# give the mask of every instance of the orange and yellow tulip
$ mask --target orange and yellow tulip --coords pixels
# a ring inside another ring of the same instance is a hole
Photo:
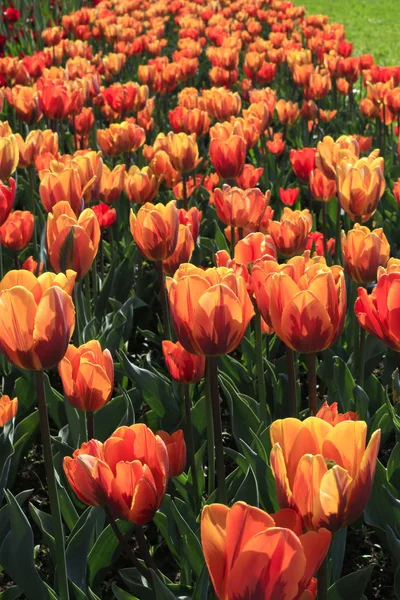
[[[0,428],[4,427],[8,422],[16,416],[18,408],[18,400],[19,399],[15,398],[11,400],[9,396],[5,395],[0,397]]]
[[[113,392],[114,376],[114,364],[110,353],[106,348],[103,352],[100,343],[96,340],[92,340],[77,348],[73,345],[69,345],[63,358],[58,365],[58,369],[62,382],[65,395],[70,404],[80,410],[93,412],[103,407],[109,400]]]
[[[184,437],[184,433],[181,428],[170,435],[166,432],[161,430],[156,433],[162,439],[166,446],[168,454],[169,464],[169,477],[173,478],[178,476],[183,473],[186,467],[187,459],[186,445]]]
[[[97,253],[100,237],[100,228],[98,220],[92,209],[85,209],[78,219],[67,201],[57,202],[53,209],[48,215],[46,233],[47,247],[49,259],[53,268],[57,273],[64,272],[68,269],[73,269],[77,274],[77,279],[84,277],[91,267]]]
[[[107,165],[103,164],[98,191],[99,197],[104,203],[110,204],[117,201],[121,194],[124,188],[125,172],[125,165],[118,165],[111,171]]]
[[[382,228],[372,230],[356,223],[353,228],[346,234],[342,231],[342,236],[341,243],[345,269],[350,278],[357,283],[364,284],[372,283],[377,280],[377,271],[379,267],[385,267],[388,262],[390,254],[390,246]]]
[[[0,350],[10,362],[23,369],[45,370],[54,366],[64,357],[75,324],[75,310],[70,294],[53,280],[51,285],[46,277],[36,278],[31,272],[24,270],[11,271],[0,281]]]
[[[321,406],[315,416],[329,423],[334,426],[341,422],[350,420],[357,421],[359,418],[357,413],[352,411],[348,411],[345,413],[339,413],[338,408],[338,403],[334,402],[330,405],[325,401]]]
[[[148,202],[141,206],[136,216],[131,209],[130,218],[130,230],[136,244],[141,252],[148,260],[155,261],[164,261],[172,255],[176,247],[178,238],[179,226],[178,212],[174,201],[170,201],[166,206],[160,203],[155,205]]]
[[[336,192],[336,182],[326,177],[323,172],[317,168],[310,172],[309,180],[310,190],[313,198],[321,202],[328,202],[335,196]]]
[[[126,121],[123,122],[111,124],[109,128],[97,131],[97,143],[104,154],[108,156],[117,156],[121,154],[135,152],[143,145],[146,139],[146,134],[144,129],[133,123]]]
[[[336,141],[331,136],[326,136],[318,143],[316,156],[315,158],[316,166],[328,179],[335,180],[337,167],[343,158],[348,156],[359,157],[359,146],[357,141],[354,136],[346,136],[344,135],[339,137]]]
[[[7,219],[0,228],[0,243],[7,248],[14,251],[20,251],[28,245],[33,235],[35,222],[33,213],[26,211],[21,211],[17,210],[10,213]]]
[[[269,226],[270,234],[278,251],[285,257],[290,257],[302,253],[306,247],[308,236],[312,227],[312,216],[308,209],[292,211],[289,207],[285,207],[282,214],[280,221],[270,221]]]
[[[39,104],[39,98],[38,93],[35,87],[15,85],[11,88],[7,88],[6,96],[10,105],[14,107],[18,119],[27,124],[37,123],[42,118],[42,111]]]
[[[162,348],[164,357],[169,373],[173,379],[181,383],[198,383],[204,375],[205,367],[205,357],[200,355],[196,355],[189,352],[178,342],[175,343],[165,339],[162,343]]]
[[[247,146],[244,138],[232,133],[227,139],[217,138],[211,139],[209,151],[211,161],[218,175],[223,179],[236,179],[242,172],[245,162]]]
[[[300,518],[294,510],[286,509],[271,515],[258,508],[250,506],[243,502],[236,502],[231,508],[221,504],[210,504],[203,509],[201,519],[201,541],[206,562],[216,595],[218,600],[298,600],[302,598],[311,600],[315,598],[315,581],[313,577],[322,563],[328,551],[331,540],[331,533],[323,528],[303,534]]]
[[[270,200],[271,192],[268,190],[264,195],[259,188],[255,188],[244,190],[224,184],[222,190],[218,187],[214,192],[214,202],[217,214],[219,218],[223,223],[232,227],[246,227],[258,229]]]
[[[57,203],[67,201],[70,205],[76,216],[83,210],[84,202],[83,197],[86,191],[94,181],[94,179],[89,180],[89,182],[83,187],[78,167],[71,164],[64,167],[59,171],[55,172],[48,170],[39,171],[40,182],[39,189],[39,193],[42,204],[47,213],[51,212],[53,208]]]
[[[83,444],[80,449],[75,450],[73,457],[66,457],[63,464],[65,473],[72,488],[79,499],[86,504],[94,506],[103,506],[108,505],[114,517],[125,519],[139,525],[143,524],[151,520],[163,500],[166,490],[169,473],[169,460],[166,446],[160,437],[156,435],[144,424],[136,424],[129,427],[120,427],[103,443],[93,440]]]
[[[15,135],[11,134],[0,138],[0,178],[3,182],[10,177],[14,172],[18,166],[19,158],[19,151],[17,139]]]
[[[53,132],[50,130],[31,130],[28,134],[25,140],[17,132],[16,137],[19,149],[19,167],[25,168],[34,163],[37,156],[42,153],[50,153],[55,156],[58,152],[58,134]]]
[[[289,418],[273,422],[270,429],[272,447],[270,462],[275,478],[279,505],[283,508],[295,508],[302,518],[304,528],[317,530],[322,527],[334,532],[353,523],[362,513],[368,501],[373,482],[380,442],[380,430],[374,431],[366,448],[367,424],[363,421],[345,420],[334,426],[321,418],[311,417],[302,422],[293,418]]]
[[[170,132],[167,137],[168,151],[173,168],[181,174],[185,174],[195,169],[201,160],[198,153],[198,147],[196,139],[196,134],[176,133]]]
[[[124,188],[129,200],[142,205],[153,200],[158,191],[159,185],[159,180],[154,173],[151,167],[146,166],[140,169],[134,164],[125,175]]]
[[[237,275],[230,269],[224,267],[216,268],[202,269],[189,264],[182,264],[172,279],[167,277],[167,287],[169,295],[172,322],[179,341],[188,352],[208,356],[216,356],[228,353],[234,350],[241,340],[248,324],[255,313],[243,278]]]
[[[190,262],[191,257],[195,247],[195,243],[192,235],[190,226],[179,224],[177,243],[174,251],[171,256],[163,261],[163,270],[166,275],[173,276],[180,264]]]
[[[16,191],[16,183],[14,179],[10,177],[9,182],[9,187],[0,181],[0,227],[5,222],[10,214],[14,202]]]

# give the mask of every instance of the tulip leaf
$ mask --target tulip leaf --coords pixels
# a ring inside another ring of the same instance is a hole
[[[366,587],[370,579],[373,568],[373,564],[343,577],[334,583],[328,590],[328,600],[353,600],[362,598]]]
[[[116,274],[116,262],[115,260],[110,264],[110,269],[104,280],[102,284],[101,290],[96,302],[95,307],[95,314],[96,318],[101,319],[106,313],[107,307],[109,300],[110,295],[113,288]]]
[[[16,426],[14,434],[14,453],[11,459],[11,464],[8,479],[8,487],[12,487],[20,467],[19,463],[21,459],[27,451],[33,440],[37,435],[39,427],[39,415],[38,411],[34,411]]]
[[[135,419],[129,417],[133,414],[132,402],[130,396],[134,397],[138,394],[138,390],[134,389],[120,396],[113,398],[104,406],[99,410],[95,412],[94,418],[96,437],[99,441],[104,441],[119,427],[123,425],[131,425]]]
[[[331,560],[331,580],[333,583],[339,580],[342,571],[345,552],[346,547],[347,533],[347,527],[343,527],[336,532],[333,536],[330,550]]]
[[[209,584],[209,577],[208,570],[206,565],[204,565],[203,569],[198,579],[192,596],[192,600],[207,600],[208,596]]]
[[[385,468],[379,460],[377,459],[375,476],[370,497],[364,512],[364,517],[367,524],[377,527],[384,531],[386,526],[390,526],[395,531],[396,523],[400,522],[400,507],[397,507],[395,502],[391,501],[391,496],[396,500],[396,491],[387,479],[387,472]]]
[[[179,531],[182,537],[182,541],[190,564],[194,571],[199,577],[204,564],[204,559],[199,539],[190,526],[187,521],[188,515],[187,510],[184,517],[181,512],[188,506],[177,498],[176,501],[172,503],[172,512]],[[178,509],[178,505],[181,510]]]
[[[52,519],[50,514],[48,514],[34,506],[32,503],[29,503],[29,507],[30,513],[39,530],[41,531],[45,544],[49,547],[52,557],[54,561],[56,560],[55,547],[55,542]]]
[[[396,489],[400,491],[400,442],[397,442],[392,451],[387,464],[387,476],[388,480]]]
[[[386,526],[386,539],[388,546],[395,561],[397,565],[400,565],[400,540],[390,526]]]
[[[5,504],[0,510],[0,540],[4,539],[8,531],[10,524],[10,512],[9,505]],[[21,492],[15,496],[15,499],[20,506],[22,506],[32,493],[34,491],[31,489]]]
[[[232,423],[232,428],[233,434],[238,443],[240,439],[243,439],[250,444],[252,440],[251,438],[250,429],[257,430],[259,425],[259,420],[256,414],[235,387],[226,374],[220,372],[219,376],[219,380],[222,392],[227,401]]]
[[[236,502],[241,501],[246,503],[252,506],[259,507],[259,493],[256,478],[255,480],[254,474],[251,468],[249,467],[245,476],[239,488],[236,493],[234,498],[232,502]]]
[[[97,539],[95,543],[91,549],[87,558],[89,577],[89,584],[91,588],[97,588],[116,559],[117,559],[121,552],[120,544],[110,526],[108,525]],[[118,520],[117,523],[121,533],[125,536],[129,535],[134,529],[134,525],[130,522]]]
[[[153,518],[153,520],[160,532],[172,555],[178,564],[180,564],[180,555],[179,551],[181,543],[181,539],[177,525],[174,518],[172,504],[172,500],[170,495],[166,494],[160,507]]]
[[[36,388],[34,386],[32,373],[29,371],[24,373],[24,376],[18,378],[15,383],[14,392],[15,395],[18,399],[18,415],[20,416],[31,410],[35,403],[36,399],[36,394],[31,392]]]
[[[154,600],[176,600],[176,596],[172,593],[160,578],[151,568],[150,571],[153,580],[154,590],[156,595]]]
[[[258,487],[261,507],[270,512],[274,512],[279,509],[276,492],[276,486],[274,477],[270,466],[263,459],[259,452],[255,452],[244,440],[240,440],[240,445],[253,473],[255,481],[258,483]]]
[[[213,221],[215,229],[214,238],[216,242],[217,246],[217,250],[225,250],[229,252],[229,248],[227,240],[225,236],[221,230],[217,221],[215,220]]]
[[[0,592],[0,600],[17,600],[22,594],[23,593],[21,589],[17,586],[13,586],[9,588],[8,588],[2,592]]]
[[[66,557],[68,578],[82,591],[86,591],[86,575],[88,563],[86,559],[89,553],[92,543],[93,533],[97,522],[101,519],[102,524],[104,521],[104,515],[102,510],[96,507],[89,508],[82,514],[68,538],[68,542],[66,548]]]
[[[1,506],[5,489],[7,488],[7,483],[11,461],[12,456],[14,453],[14,448],[12,443],[14,431],[14,419],[4,426],[0,432],[0,506]]]
[[[14,496],[8,490],[5,494],[9,510],[11,529],[4,539],[0,549],[0,563],[7,573],[20,588],[25,595],[30,600],[41,600],[51,597],[49,590],[40,577],[36,569],[34,562],[34,542],[32,529],[25,515]]]
[[[132,595],[118,587],[114,584],[112,584],[112,587],[113,597],[117,599],[118,600],[138,600],[137,597]],[[154,594],[152,591],[153,597],[154,599]],[[146,600],[145,598],[142,600]]]
[[[131,567],[119,570],[119,574],[124,583],[128,587],[129,591],[136,595],[141,600],[154,600],[154,591],[150,588],[143,585],[139,583],[143,578],[136,569]]]

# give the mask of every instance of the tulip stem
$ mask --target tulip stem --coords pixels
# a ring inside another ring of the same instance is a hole
[[[339,199],[337,199],[337,203],[336,224],[335,249],[335,262],[339,264],[341,264],[341,242],[340,238],[341,230],[341,205]]]
[[[216,460],[217,484],[217,501],[223,504],[227,504],[227,496],[225,474],[225,470],[223,450],[222,429],[222,425],[219,394],[218,373],[218,358],[210,355],[207,359],[207,371],[209,379],[209,389],[210,391],[214,431],[214,441]]]
[[[86,412],[83,410],[78,410],[79,419],[80,435],[80,444],[82,445],[83,443],[88,441],[87,429],[87,425]]]
[[[46,400],[44,382],[44,375],[42,371],[35,371],[35,379],[37,400],[41,435],[44,461],[52,519],[55,544],[56,564],[58,572],[57,578],[59,586],[59,594],[60,600],[69,600],[69,594],[67,573],[66,560],[64,545],[64,535],[59,502],[54,471],[54,467],[47,407]]]
[[[80,315],[78,296],[78,287],[76,282],[75,281],[74,288],[74,301],[76,316],[76,322],[74,330],[73,336],[74,346],[79,347],[81,341],[80,332],[81,332]]]
[[[214,441],[214,433],[213,418],[209,371],[207,367],[206,376],[206,393],[205,397],[206,407],[206,416],[207,438],[207,460],[208,470],[207,474],[208,488],[208,496],[211,496],[215,488],[215,464]]]
[[[184,210],[188,211],[188,205],[187,186],[187,176],[186,174],[182,174],[182,178],[183,194],[183,206]]]
[[[236,243],[235,236],[235,227],[231,226],[231,251],[232,259],[234,259],[235,247]]]
[[[296,390],[295,364],[294,359],[294,353],[292,349],[286,346],[286,359],[288,375],[288,385],[289,397],[288,416],[291,417],[296,417],[297,413]]]
[[[29,181],[30,193],[30,197],[31,211],[33,215],[35,223],[35,204],[34,191],[35,187],[34,182],[34,176],[35,174],[33,165],[30,165],[28,169]],[[35,224],[33,235],[33,246],[34,258],[37,259],[37,228]]]
[[[185,411],[186,436],[185,436],[188,450],[189,460],[191,470],[193,485],[193,492],[195,509],[197,510],[199,506],[199,500],[197,476],[197,472],[195,458],[195,450],[191,417],[191,406],[189,384],[183,384]]]
[[[238,230],[238,237],[239,241],[243,239],[243,227],[239,227]]]
[[[119,528],[108,507],[104,507],[107,519],[113,531],[125,553],[134,566],[146,579],[148,583],[152,583],[151,577],[146,568],[142,565],[132,549],[131,549],[122,533]]]
[[[262,421],[263,425],[267,426],[271,421],[269,412],[269,408],[267,403],[264,371],[263,358],[262,330],[261,327],[261,316],[257,307],[255,310],[255,339],[256,361],[257,377],[258,389],[259,411],[260,420]]]
[[[325,259],[327,259],[327,238],[326,217],[326,206],[325,202],[322,202],[322,223],[323,243],[323,247]]]
[[[152,569],[162,579],[157,566],[152,555],[151,554],[148,547],[148,543],[144,533],[143,527],[139,525],[135,525],[135,535],[138,545],[140,553],[148,569]]]
[[[327,555],[321,565],[319,570],[317,574],[318,582],[318,589],[317,600],[328,600],[328,589],[329,585],[328,576],[328,555]]]
[[[308,373],[308,387],[309,403],[310,415],[315,417],[317,410],[317,388],[316,365],[316,353],[310,353],[306,354],[306,358]]]
[[[362,327],[360,327],[359,351],[358,356],[359,362],[358,383],[362,388],[364,385],[365,363],[365,352],[366,334],[366,330]]]
[[[95,439],[94,422],[94,412],[92,411],[88,411],[86,415],[87,423],[87,430],[88,440]]]
[[[172,339],[171,330],[169,319],[168,301],[164,277],[162,261],[156,261],[155,263],[158,279],[160,295],[160,300],[162,311],[164,330],[164,335],[165,339],[170,340]]]

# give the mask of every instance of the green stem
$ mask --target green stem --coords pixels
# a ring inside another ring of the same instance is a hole
[[[103,286],[104,282],[104,251],[103,236],[100,237],[99,249],[100,269],[101,283],[101,287]]]
[[[259,413],[260,419],[264,425],[268,426],[271,420],[270,418],[269,409],[267,404],[265,380],[264,372],[263,357],[262,331],[261,326],[261,316],[258,308],[255,308],[255,341],[256,361],[259,407]]]
[[[192,476],[193,486],[194,503],[196,510],[199,508],[199,499],[197,479],[197,472],[195,460],[195,449],[191,416],[191,406],[189,384],[183,384],[185,412],[185,435],[189,461]]]
[[[341,205],[339,199],[337,199],[336,225],[335,246],[335,262],[341,264],[341,238],[340,240],[341,232]]]
[[[35,201],[34,194],[35,186],[34,182],[35,170],[33,165],[30,165],[28,169],[29,180],[30,194],[30,201],[31,211],[33,215],[35,221],[36,220],[35,215]],[[37,255],[37,228],[35,223],[33,235],[33,239],[34,259],[38,258]]]
[[[87,419],[87,428],[88,440],[95,439],[94,420],[94,412],[90,411],[88,411],[86,415]]]
[[[317,575],[318,581],[318,589],[317,600],[328,600],[328,589],[329,585],[328,576],[328,554],[324,560],[319,570]]]
[[[160,574],[157,566],[152,555],[151,555],[149,550],[148,545],[144,532],[143,527],[135,524],[135,535],[138,545],[140,553],[148,569],[152,569],[154,572],[160,576]]]
[[[227,496],[225,474],[225,470],[223,450],[222,431],[222,425],[219,394],[218,375],[218,358],[210,355],[207,359],[207,374],[209,378],[209,389],[210,391],[214,431],[214,442],[216,461],[217,483],[217,501],[223,504],[227,504]]]
[[[292,417],[297,417],[296,387],[295,367],[294,358],[294,353],[292,349],[286,346],[286,359],[288,375],[288,385],[289,399],[288,412],[287,416]]]
[[[206,378],[206,393],[205,397],[206,407],[206,417],[207,439],[207,458],[208,470],[207,474],[208,488],[208,496],[211,496],[215,488],[215,463],[214,440],[214,434],[213,417],[211,396],[209,370],[207,367]]]
[[[35,371],[35,377],[37,400],[41,435],[44,461],[51,512],[55,545],[56,562],[57,570],[57,577],[59,588],[59,596],[60,600],[69,600],[69,594],[67,573],[66,560],[64,546],[64,535],[58,496],[55,477],[49,424],[44,383],[44,375],[42,371]]]
[[[92,281],[93,295],[93,299],[94,307],[96,304],[98,295],[97,274],[97,268],[96,257],[95,257],[92,264],[91,275],[92,273]]]
[[[82,445],[83,443],[88,441],[87,428],[86,412],[83,410],[78,410],[79,419],[80,435],[80,444]]]
[[[231,255],[234,260],[235,247],[236,243],[235,234],[235,227],[231,226]]]
[[[84,283],[85,297],[85,310],[87,318],[87,322],[90,322],[91,318],[91,303],[90,282],[90,274],[88,273],[85,277]]]
[[[316,353],[311,353],[306,355],[307,366],[308,370],[308,387],[309,405],[310,415],[315,416],[317,412],[317,389],[316,366]]]
[[[165,339],[169,340],[173,339],[172,338],[170,323],[169,318],[168,301],[164,277],[162,261],[156,261],[155,264],[158,280],[160,296],[160,300],[162,311],[164,330],[164,335]]]
[[[75,346],[78,347],[80,346],[81,340],[80,334],[81,330],[80,323],[79,304],[78,299],[78,286],[76,282],[75,282],[73,295],[74,293],[74,301],[76,317],[76,322],[74,331],[73,336],[73,341]]]
[[[188,204],[187,187],[187,176],[186,174],[182,174],[183,194],[183,207],[187,212],[188,208]]]
[[[323,242],[323,246],[325,259],[327,259],[328,258],[327,253],[328,255],[327,246],[327,237],[326,216],[326,203],[322,201],[322,224]]]
[[[362,388],[364,385],[365,363],[365,350],[366,334],[366,330],[362,327],[360,327],[359,354],[358,353],[359,362],[359,366],[358,383]]]

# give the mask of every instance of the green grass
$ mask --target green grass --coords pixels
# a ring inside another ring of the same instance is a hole
[[[305,6],[307,14],[325,14],[329,16],[331,22],[341,22],[345,27],[347,40],[354,44],[354,53],[357,55],[365,53],[370,53],[374,55],[376,63],[383,65],[400,65],[400,37],[399,33],[400,15],[400,0],[294,0],[295,4]]]

